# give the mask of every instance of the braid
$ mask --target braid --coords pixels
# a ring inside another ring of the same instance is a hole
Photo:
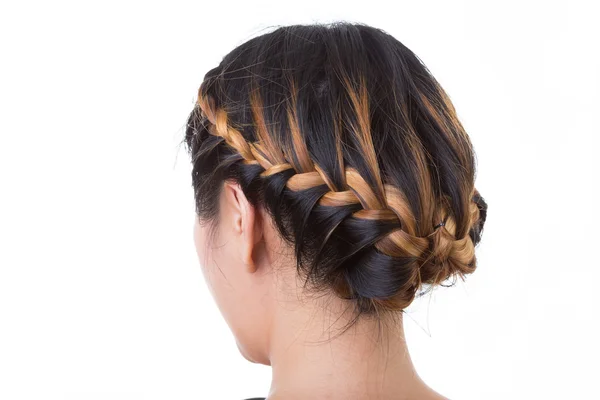
[[[223,139],[228,146],[241,156],[243,165],[260,166],[259,178],[266,179],[284,173],[285,189],[292,192],[301,192],[321,188],[311,211],[318,207],[346,208],[347,212],[340,215],[345,219],[349,218],[359,225],[363,223],[385,226],[385,232],[365,242],[355,253],[359,253],[371,244],[382,255],[411,267],[411,272],[404,276],[401,292],[396,287],[390,292],[382,292],[365,290],[363,294],[345,284],[342,279],[336,278],[334,287],[339,294],[347,298],[367,297],[391,309],[402,309],[412,301],[417,290],[423,283],[434,284],[439,283],[456,271],[466,274],[474,269],[474,235],[481,233],[477,231],[482,206],[475,201],[484,201],[474,189],[470,208],[472,229],[469,235],[459,238],[455,238],[456,226],[453,218],[442,208],[438,214],[442,223],[431,229],[431,233],[425,236],[417,236],[415,217],[405,196],[398,187],[382,183],[383,201],[355,168],[344,168],[344,180],[347,190],[338,190],[321,168],[310,159],[299,133],[292,130],[296,146],[304,149],[301,161],[294,163],[293,158],[275,150],[273,144],[266,146],[259,142],[248,142],[240,131],[228,124],[227,113],[222,107],[214,111],[208,98],[199,96],[198,103],[202,116],[209,121],[208,132],[212,135]],[[330,238],[343,221],[339,221],[326,236]],[[293,113],[289,113],[290,126],[297,127]],[[364,278],[366,271],[357,278]],[[279,156],[273,157],[274,150]]]

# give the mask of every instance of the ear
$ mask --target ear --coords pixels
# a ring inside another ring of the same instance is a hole
[[[233,211],[232,219],[234,232],[238,235],[240,247],[242,262],[246,265],[248,272],[256,272],[257,268],[253,255],[256,249],[257,245],[262,239],[262,229],[260,213],[257,213],[255,209],[249,202],[240,186],[234,182],[228,181],[224,183],[224,195],[228,210]]]

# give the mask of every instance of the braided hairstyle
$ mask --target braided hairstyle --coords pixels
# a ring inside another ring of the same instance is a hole
[[[207,72],[198,92],[197,102],[188,119],[185,141],[193,163],[192,177],[198,218],[214,222],[218,215],[218,199],[224,180],[237,181],[252,205],[267,210],[282,237],[294,246],[298,272],[314,289],[333,290],[338,296],[354,301],[360,313],[405,309],[424,285],[431,287],[453,277],[463,277],[476,269],[474,246],[479,243],[486,216],[487,205],[474,187],[475,161],[472,145],[446,93],[415,54],[386,32],[363,24],[341,22],[330,24],[285,26],[241,44],[223,58],[219,66]]]

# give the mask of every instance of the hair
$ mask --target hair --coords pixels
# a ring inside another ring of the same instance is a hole
[[[413,301],[418,291],[473,272],[476,267],[475,246],[480,241],[488,206],[475,187],[475,157],[472,145],[447,94],[422,62],[412,51],[385,31],[359,23],[339,23],[284,26],[243,43],[226,55],[218,66],[206,73],[187,124],[185,142],[193,162],[192,177],[197,213],[201,221],[215,221],[219,214],[219,197],[225,180],[238,182],[251,205],[265,209],[272,218],[282,238],[293,246],[298,272],[313,289],[332,290],[340,297],[354,302],[359,313],[378,313],[385,310],[403,310]]]

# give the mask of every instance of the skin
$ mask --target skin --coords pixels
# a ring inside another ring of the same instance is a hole
[[[293,252],[290,246],[282,240],[267,213],[251,206],[238,185],[232,182],[225,182],[221,191],[220,208],[213,237],[209,225],[196,219],[194,225],[194,242],[207,284],[222,314],[235,337],[241,354],[249,361],[272,366],[272,380],[268,400],[316,398],[327,399],[446,399],[426,385],[416,372],[406,345],[401,315],[393,320],[382,320],[375,318],[361,318],[347,330],[342,330],[354,317],[349,303],[329,293],[317,293],[303,288],[303,281],[297,274]]]

